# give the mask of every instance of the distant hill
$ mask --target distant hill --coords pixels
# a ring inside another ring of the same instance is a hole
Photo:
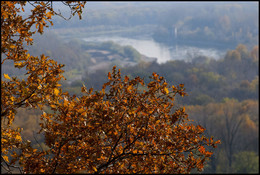
[[[89,73],[94,72],[99,69],[103,69],[111,64],[116,65],[123,67],[129,66],[133,66],[137,64],[142,61],[145,62],[151,62],[156,61],[156,58],[151,58],[140,54],[137,50],[130,46],[121,46],[111,41],[100,43],[88,43],[84,41],[78,39],[74,39],[66,42],[53,32],[47,32],[43,35],[34,35],[34,44],[28,47],[29,52],[31,55],[38,56],[44,54],[55,60],[59,63],[65,65],[64,70],[67,71],[76,70],[79,72],[87,72]]]

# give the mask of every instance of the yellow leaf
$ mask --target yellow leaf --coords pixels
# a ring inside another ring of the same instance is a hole
[[[43,111],[43,112],[42,116],[45,117],[48,115]]]
[[[111,74],[112,73],[108,72],[108,79],[111,80],[112,78],[111,79]]]
[[[15,138],[17,140],[21,141],[21,136],[20,135],[16,135]]]
[[[137,154],[138,151],[137,150],[133,150],[133,154]]]
[[[56,87],[54,90],[54,93],[57,97],[59,95],[59,91]]]
[[[89,90],[89,94],[91,94],[93,92],[93,88],[90,88]]]
[[[8,141],[6,139],[2,138],[1,141],[3,143],[7,143]]]
[[[199,150],[199,152],[203,153],[201,154],[205,153],[205,148],[202,146],[200,146],[198,150]]]
[[[127,87],[127,91],[129,92],[132,88],[132,85],[131,85]]]
[[[81,113],[85,111],[85,110],[86,109],[82,108],[78,110],[78,113]]]
[[[64,101],[64,106],[67,106],[69,104],[67,98],[65,96]]]
[[[53,108],[56,108],[56,105],[49,105]]]
[[[15,45],[10,45],[11,50],[12,49],[15,48]]]
[[[31,43],[33,40],[32,38],[28,38],[28,39]]]
[[[94,171],[97,171],[96,167],[93,167]]]
[[[4,78],[11,80],[11,79],[8,74],[4,74]]]
[[[38,89],[42,89],[42,85],[40,85],[36,88]]]
[[[39,24],[38,32],[41,33],[43,32],[43,25],[44,24],[40,23]]]
[[[48,12],[46,15],[47,18],[50,19],[52,15],[52,12]]]
[[[128,82],[129,78],[128,76],[125,76],[125,80],[123,81]]]
[[[165,87],[164,90],[168,95],[169,91],[167,87]]]
[[[13,96],[10,98],[13,103],[15,100],[15,98]]]
[[[15,67],[19,67],[23,66],[23,63],[21,62],[19,63],[14,63]]]
[[[158,169],[156,165],[155,164],[154,170],[157,172]]]
[[[7,162],[9,162],[8,157],[9,156],[2,156],[3,159]]]
[[[48,95],[47,95],[44,97],[48,100],[50,100],[50,96]]]
[[[161,160],[164,161],[165,160],[164,156],[161,156]]]
[[[158,76],[154,71],[152,75],[156,78],[158,78]]]

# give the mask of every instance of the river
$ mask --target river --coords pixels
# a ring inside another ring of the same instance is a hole
[[[136,39],[124,37],[107,36],[104,36],[100,37],[92,37],[84,38],[83,40],[87,42],[99,42],[112,41],[123,46],[128,45],[132,46],[133,47],[139,52],[144,55],[150,57],[156,57],[158,63],[164,63],[170,60],[184,60],[188,61],[197,56],[202,55],[206,56],[213,59],[218,59],[223,58],[224,54],[227,51],[214,48],[205,48],[183,45],[178,45],[168,46],[161,43],[156,42],[151,38],[141,38]]]

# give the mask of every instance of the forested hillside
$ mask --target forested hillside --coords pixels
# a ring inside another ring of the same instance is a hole
[[[123,68],[122,72],[127,75],[131,75],[133,77],[137,76],[143,77],[147,81],[149,80],[148,75],[155,70],[159,74],[166,77],[168,82],[173,83],[181,83],[185,84],[186,89],[190,96],[182,103],[189,104],[196,104],[203,105],[212,102],[219,102],[225,97],[238,99],[239,101],[249,99],[258,99],[259,97],[258,93],[259,83],[258,46],[256,46],[250,51],[243,45],[238,45],[236,49],[228,51],[223,59],[218,60],[214,60],[204,56],[202,56],[195,58],[190,62],[182,60],[170,61],[164,64],[157,64],[156,62],[139,64],[139,65],[129,68]],[[102,74],[97,72],[96,74],[84,74],[82,80],[95,88],[101,88],[101,81],[99,84],[92,78]],[[104,76],[104,80],[105,82],[105,74]]]
[[[65,62],[67,73],[65,73],[67,80],[62,82],[62,89],[78,96],[82,95],[81,90],[82,84],[95,89],[101,90],[103,84],[108,81],[107,74],[114,64],[117,64],[121,69],[123,75],[127,75],[131,78],[138,76],[144,79],[145,84],[150,81],[149,76],[154,72],[158,72],[159,76],[164,76],[169,84],[173,84],[184,83],[188,96],[184,98],[176,98],[180,107],[185,105],[189,115],[197,122],[205,126],[209,135],[214,134],[216,138],[223,140],[228,139],[232,139],[227,134],[231,128],[236,128],[236,132],[231,135],[234,140],[232,143],[228,140],[224,141],[207,167],[204,172],[227,172],[230,160],[230,145],[232,148],[232,166],[235,172],[245,172],[249,173],[258,171],[257,167],[258,151],[259,109],[258,111],[259,100],[259,50],[257,45],[251,51],[242,43],[232,50],[229,50],[222,59],[217,60],[204,56],[198,56],[190,61],[182,60],[169,61],[163,64],[158,64],[156,60],[144,61],[139,60],[141,54],[134,50],[131,56],[124,52],[127,47],[123,47],[111,42],[96,44],[89,44],[75,40],[67,43],[60,39],[56,46],[49,44],[47,53],[54,58],[63,58],[61,61]],[[28,118],[24,120],[23,116],[26,111],[19,111],[17,119],[15,123],[25,123],[28,125],[23,125],[24,129],[23,133],[25,138],[33,138],[33,132],[29,126],[38,121],[34,117],[37,113],[28,114]],[[251,164],[255,165],[251,169],[240,163],[249,158]],[[109,53],[118,54],[118,61],[114,62],[109,59]],[[130,60],[126,58],[132,58],[134,64],[130,66],[119,64]],[[46,35],[49,41],[56,37]],[[104,67],[97,67],[102,63],[107,62]],[[38,140],[41,141],[42,137],[38,136]],[[39,53],[34,50],[32,48],[32,52]],[[63,52],[55,52],[60,49]],[[56,53],[57,56],[52,55],[51,53]],[[69,56],[75,54],[74,58]],[[42,44],[45,42],[40,42],[37,44]],[[217,128],[225,128],[220,130]],[[244,158],[238,159],[242,156]]]

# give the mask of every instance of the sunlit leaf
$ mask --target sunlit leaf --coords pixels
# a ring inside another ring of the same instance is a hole
[[[56,88],[54,89],[54,93],[57,97],[58,96],[60,91]]]
[[[5,156],[5,155],[1,157],[7,162],[9,162],[8,156]]]
[[[11,79],[8,74],[4,74],[4,78],[11,80],[9,79]]]
[[[167,95],[169,92],[169,91],[167,87],[165,87],[164,90],[166,93]]]
[[[47,14],[46,12],[46,16],[49,20],[51,18],[53,14],[52,13],[50,10]]]
[[[111,79],[111,74],[112,73],[108,72],[108,79],[111,80],[112,78]]]

